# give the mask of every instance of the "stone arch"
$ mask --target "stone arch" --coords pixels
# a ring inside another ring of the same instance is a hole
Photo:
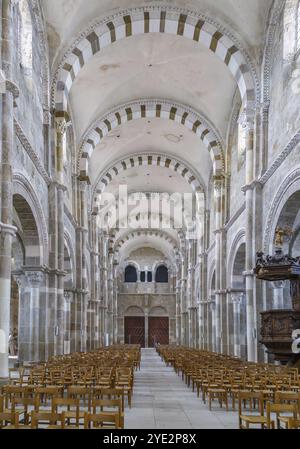
[[[137,270],[135,266],[131,264],[127,264],[126,268],[125,266],[124,281],[126,283],[137,283],[138,281],[138,274]]]
[[[177,253],[178,255],[178,247],[176,243],[171,237],[164,233],[157,231],[146,230],[142,230],[140,231],[136,231],[130,232],[113,244],[113,249],[116,254],[118,254],[123,245],[127,242],[136,238],[136,237],[143,236],[153,236],[158,237],[165,240],[166,241],[171,245],[176,255]]]
[[[154,153],[149,153],[145,154],[135,154],[118,160],[112,164],[109,168],[104,170],[100,175],[93,193],[94,199],[94,204],[97,203],[97,195],[102,193],[109,185],[113,180],[117,176],[121,173],[133,168],[136,168],[142,166],[158,166],[167,168],[181,175],[193,189],[196,192],[204,194],[204,184],[200,178],[200,175],[195,172],[187,163],[179,160],[171,156]]]
[[[145,315],[145,314],[142,308],[137,306],[129,306],[125,311],[124,316],[132,316],[134,317],[139,316],[144,317]]]
[[[32,186],[28,180],[20,173],[13,174],[13,195],[23,198],[25,202],[24,207],[26,207],[25,203],[27,204],[30,209],[36,225],[36,235],[38,235],[38,242],[34,242],[39,246],[39,265],[47,264],[48,258],[48,232],[45,217],[39,200]]]
[[[231,306],[228,311],[228,315],[231,340],[229,345],[234,348],[234,355],[247,360],[247,345],[246,334],[247,336],[246,297],[245,293],[246,289],[246,280],[244,276],[244,272],[246,267],[246,242],[244,237],[241,238],[234,254],[234,258],[232,262],[231,281]]]
[[[216,270],[215,264],[213,264],[210,269],[208,277],[208,290],[209,294],[215,290],[215,286]]]
[[[220,135],[208,121],[208,120],[197,112],[186,106],[165,100],[159,99],[153,100],[140,100],[122,105],[107,114],[102,118],[94,123],[84,137],[80,149],[78,162],[80,174],[82,178],[88,177],[88,162],[92,155],[96,147],[107,134],[121,125],[129,122],[135,120],[150,118],[158,118],[177,122],[191,130],[200,138],[210,153],[212,160],[215,174],[222,172],[224,169],[224,160],[222,148],[222,141]],[[110,170],[109,174],[100,181],[105,185],[110,174],[115,176],[121,171],[126,168],[120,165]],[[191,183],[195,189],[200,187],[199,182],[195,179],[193,175],[186,172],[187,168],[183,166],[182,169],[188,181],[192,179]],[[140,156],[148,162],[148,165],[160,165],[160,161],[156,160],[153,156],[144,156]],[[142,165],[137,158],[133,158],[130,162],[129,167],[134,163]],[[177,167],[176,171],[180,172],[181,167],[176,160],[173,167]],[[169,164],[171,164],[172,158],[167,158]],[[165,161],[161,161],[163,166]]]
[[[65,236],[64,249],[64,270],[66,274],[64,281],[64,286],[65,290],[69,290],[73,288],[74,288],[75,280],[75,260],[73,248],[72,248],[70,236],[66,233],[65,232],[64,238]]]
[[[273,201],[270,208],[268,216],[264,233],[264,252],[272,254],[274,247],[274,243],[275,231],[280,219],[280,216],[285,206],[290,198],[300,190],[300,169],[298,168],[289,174],[284,180],[277,191]]]
[[[227,264],[228,269],[227,270],[227,285],[232,288],[233,288],[233,279],[234,263],[236,259],[236,257],[241,245],[246,243],[246,234],[244,229],[243,229],[239,231],[234,239],[229,252],[229,256]]]
[[[155,282],[158,283],[168,283],[170,279],[169,270],[168,266],[164,263],[160,263],[157,267],[155,271]]]
[[[149,312],[149,317],[168,317],[169,315],[169,314],[166,308],[161,306],[155,306],[157,307],[153,307]]]
[[[250,59],[236,38],[216,21],[205,16],[183,9],[172,7],[151,6],[128,9],[103,20],[97,22],[82,33],[65,55],[59,67],[54,80],[54,106],[58,114],[68,113],[68,95],[75,79],[79,72],[93,56],[101,51],[101,49],[125,38],[150,33],[170,34],[183,37],[200,43],[223,61],[236,81],[245,107],[253,111],[253,104],[257,101],[259,86],[255,70]]]
[[[136,223],[136,227],[131,226],[133,228],[131,232],[141,232],[145,228],[141,226],[141,222],[143,223],[145,219],[149,219],[150,215],[151,220],[157,219],[158,223],[159,223],[159,227],[155,228],[149,228],[153,232],[159,231],[162,232],[165,221],[169,219],[170,225],[172,230],[176,230],[179,239],[182,245],[184,245],[186,227],[179,222],[173,218],[168,217],[168,215],[162,214],[157,214],[153,213],[151,214],[145,213],[140,215],[139,219]],[[109,228],[112,232],[112,237],[115,236],[115,231],[120,230],[120,224],[122,221],[122,216]]]

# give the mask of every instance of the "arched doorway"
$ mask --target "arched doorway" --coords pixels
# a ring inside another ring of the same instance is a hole
[[[164,345],[169,345],[169,317],[167,311],[164,307],[159,307],[152,308],[149,314],[148,321],[148,347],[151,348],[156,347],[157,344]]]
[[[139,307],[135,306],[131,306],[126,310],[124,318],[124,340],[125,344],[137,344],[144,348],[145,346],[145,315],[143,310]]]

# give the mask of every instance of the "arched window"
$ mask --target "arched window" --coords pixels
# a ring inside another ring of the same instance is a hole
[[[125,272],[125,283],[137,283],[137,271],[135,267],[131,265],[130,265],[126,267]]]
[[[284,13],[284,21],[283,25],[284,29],[283,56],[285,61],[291,61],[294,57],[296,53],[300,51],[300,0],[287,0]]]
[[[27,73],[31,73],[32,69],[32,22],[31,15],[29,7],[28,0],[19,0],[19,11],[20,15],[19,28],[19,39],[20,59],[20,63],[22,67]]]
[[[168,283],[169,276],[168,275],[168,269],[166,266],[162,265],[158,267],[156,271],[155,282],[158,283]]]

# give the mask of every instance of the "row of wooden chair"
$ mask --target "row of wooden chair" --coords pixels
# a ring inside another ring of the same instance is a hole
[[[295,428],[300,418],[300,378],[296,368],[263,364],[248,363],[233,357],[182,347],[162,346],[156,349],[167,365],[173,366],[177,374],[182,376],[188,387],[192,387],[193,391],[197,390],[197,397],[201,396],[204,403],[208,402],[209,410],[217,401],[221,408],[225,407],[229,412],[229,403],[231,399],[232,410],[236,410],[236,403],[238,403],[239,428],[248,428],[253,425],[263,428]],[[276,419],[271,418],[275,415]]]
[[[124,416],[126,401],[131,408],[134,380],[134,371],[140,368],[140,347],[127,345],[104,348],[88,353],[78,353],[62,356],[53,357],[46,363],[40,363],[32,364],[10,370],[9,384],[0,388],[0,428],[39,428],[40,424],[44,428],[83,428],[124,428]]]

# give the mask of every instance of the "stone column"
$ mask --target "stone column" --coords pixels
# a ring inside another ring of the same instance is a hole
[[[64,354],[70,354],[71,352],[71,319],[72,297],[72,292],[66,291],[64,293],[64,331],[65,329],[64,336]]]
[[[181,343],[181,293],[181,287],[180,289],[181,280],[178,280],[176,286],[176,343],[179,344]]]
[[[254,124],[248,121],[247,125],[246,148],[246,185],[243,190],[244,190],[246,198],[246,269],[244,274],[246,278],[246,298],[247,320],[247,342],[248,360],[253,362],[257,361],[256,327],[256,307],[254,299],[254,276],[253,269],[255,265],[255,250],[253,228],[254,221],[253,214],[253,203],[254,171]]]
[[[186,279],[182,279],[181,282],[181,345],[185,346],[188,344],[187,341],[187,333],[185,313],[186,313],[186,283],[187,283]]]
[[[88,227],[87,222],[87,204],[88,200],[87,195],[87,188],[88,186],[87,181],[83,181],[79,180],[78,185],[78,217],[79,225],[76,231],[77,268],[77,308],[78,322],[77,326],[78,334],[78,342],[79,350],[83,352],[87,351],[87,317],[88,297],[87,266],[86,258],[87,248]]]
[[[216,334],[217,330],[216,321],[216,301],[212,300],[211,300],[209,304],[211,315],[211,321],[212,325],[211,334],[211,350],[214,352],[218,351],[217,350],[217,341]]]
[[[107,340],[107,336],[109,333],[109,309],[108,311],[109,304],[108,277],[109,273],[108,272],[108,244],[109,236],[104,233],[103,236],[103,261],[102,278],[103,282],[102,286],[103,292],[103,324],[104,344],[110,343]]]
[[[205,302],[203,301],[199,301],[198,305],[199,309],[199,324],[198,322],[199,328],[199,346],[200,350],[204,350],[206,349],[205,334],[205,329],[204,325],[205,321]]]
[[[214,181],[215,197],[216,230],[215,232],[216,240],[215,254],[216,264],[216,282],[215,305],[215,339],[216,345],[215,350],[221,354],[223,347],[223,304],[223,300],[222,287],[224,262],[223,257],[223,238],[222,217],[223,191],[224,181],[223,177],[215,177]]]
[[[13,113],[14,103],[14,97],[18,97],[18,90],[12,81],[12,75],[13,29],[13,2],[10,0],[2,0],[1,29],[2,27],[1,46],[1,51],[2,67],[5,78],[4,87],[4,91],[1,96],[2,110],[0,114],[1,120],[2,142],[2,148],[0,173],[1,203],[0,248],[0,378],[8,378],[8,342],[10,327],[10,306],[11,284],[11,258],[12,238],[17,230],[12,225],[12,158],[14,141]]]
[[[118,273],[118,262],[115,260],[113,263],[113,343],[117,345],[118,335],[118,277],[117,279]]]
[[[56,190],[56,234],[55,239],[57,243],[57,264],[56,268],[57,284],[56,311],[55,338],[55,354],[58,355],[64,354],[64,335],[65,331],[64,326],[65,304],[64,297],[64,279],[65,275],[64,270],[64,196],[66,189],[64,182],[64,178],[63,157],[65,149],[65,138],[66,130],[68,125],[65,117],[56,117],[55,121],[56,135],[55,169],[55,175],[56,181],[53,188]]]
[[[233,306],[233,323],[234,345],[234,356],[241,358],[241,329],[240,325],[241,319],[241,315],[240,311],[243,294],[239,293],[232,293],[231,295],[231,299]]]

